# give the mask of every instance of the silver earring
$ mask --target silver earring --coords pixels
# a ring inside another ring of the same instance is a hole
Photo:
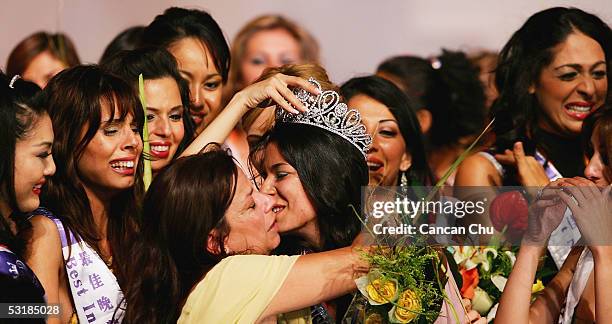
[[[400,189],[403,196],[407,195],[408,191],[408,186],[409,186],[407,177],[406,172],[402,171],[401,173],[400,184]]]

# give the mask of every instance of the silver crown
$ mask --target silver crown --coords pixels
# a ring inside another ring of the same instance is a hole
[[[289,113],[280,107],[276,108],[276,122],[306,124],[322,128],[340,136],[345,139],[358,148],[365,158],[368,150],[372,142],[371,136],[367,133],[365,125],[361,122],[361,118],[359,112],[353,109],[349,109],[346,104],[340,101],[340,95],[336,92],[332,90],[323,91],[316,96],[301,88],[296,88],[292,91],[300,101],[308,108],[307,112],[296,114]],[[322,90],[321,86],[312,76],[308,81],[313,84],[320,90]]]

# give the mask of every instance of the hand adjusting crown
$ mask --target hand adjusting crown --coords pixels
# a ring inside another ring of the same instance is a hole
[[[340,101],[340,95],[336,92],[332,90],[322,91],[320,95],[315,96],[306,90],[300,88],[296,88],[292,91],[300,101],[308,108],[307,112],[296,114],[292,114],[279,107],[276,110],[276,122],[306,124],[325,129],[342,137],[358,148],[365,158],[368,150],[372,142],[371,136],[367,133],[365,125],[361,122],[361,118],[359,112],[353,109],[349,109],[346,104]],[[322,90],[321,85],[313,78],[309,78],[309,82],[314,84],[320,90]]]

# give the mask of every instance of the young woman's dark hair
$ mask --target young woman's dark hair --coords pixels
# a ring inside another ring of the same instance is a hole
[[[77,168],[77,163],[89,143],[99,131],[103,109],[110,107],[110,120],[127,118],[128,114],[132,115],[140,133],[144,120],[142,107],[131,86],[126,82],[94,65],[70,68],[61,72],[51,80],[43,92],[53,126],[57,131],[53,148],[54,159],[58,167],[55,175],[51,177],[43,197],[46,207],[59,217],[65,228],[77,234],[95,250],[100,253],[98,243],[100,239],[85,190]],[[132,239],[137,226],[137,218],[143,189],[142,176],[142,158],[135,168],[135,185],[113,197],[110,206],[107,231],[107,237],[113,256],[113,263],[119,265],[115,273],[121,285],[121,265],[129,264],[131,257],[123,246]],[[120,116],[115,116],[113,107],[117,108]]]
[[[515,32],[500,53],[495,78],[499,96],[493,105],[492,112],[496,119],[494,129],[497,135],[496,150],[502,152],[513,145],[518,139],[524,142],[526,153],[532,155],[536,146],[546,154],[549,148],[544,147],[539,139],[540,133],[539,128],[535,127],[536,119],[542,113],[537,100],[529,91],[529,87],[537,83],[543,68],[553,61],[553,48],[566,40],[571,33],[579,32],[597,41],[605,53],[606,62],[612,62],[612,31],[606,23],[596,16],[576,8],[555,7],[541,11],[531,16],[520,29]],[[607,98],[612,95],[610,88],[612,84],[608,82]],[[612,66],[607,63],[607,74],[610,75]]]
[[[189,87],[186,81],[181,76],[179,72],[177,62],[169,52],[163,48],[157,48],[149,47],[128,51],[124,51],[117,54],[106,62],[102,67],[112,73],[122,78],[132,85],[138,94],[138,78],[141,73],[145,80],[154,80],[169,77],[175,80],[178,86],[181,97],[181,101],[184,107],[188,107],[190,102],[189,97]],[[193,139],[195,131],[195,126],[191,117],[188,109],[183,109],[184,136],[174,156],[178,157]]]
[[[15,192],[15,152],[17,141],[25,138],[36,124],[39,118],[47,113],[41,106],[35,105],[32,99],[40,89],[36,84],[20,79],[16,79],[12,82],[5,74],[0,71],[0,199],[9,209],[13,211],[11,215],[0,215],[0,244],[8,248],[18,260],[22,257],[30,232],[31,224],[19,209]],[[21,274],[0,275],[0,286],[3,292],[0,296],[0,303],[44,303],[44,291],[40,285],[33,285],[33,278],[26,277]],[[23,320],[13,319],[15,323],[44,323],[44,320]],[[10,225],[6,220],[7,216],[17,225],[17,233],[13,232]]]
[[[581,134],[585,153],[589,158],[593,155],[594,149],[591,140],[592,136],[596,134],[599,141],[599,145],[598,150],[600,153],[602,161],[607,168],[612,168],[612,106],[609,105],[605,105],[597,111],[589,116],[584,121]]]
[[[141,39],[145,28],[145,26],[134,26],[126,29],[121,32],[112,39],[105,49],[99,61],[99,64],[102,65],[106,63],[115,55],[123,51],[133,50],[139,47],[141,43]]]
[[[167,48],[175,42],[185,38],[196,38],[203,42],[212,54],[214,63],[222,78],[223,83],[227,83],[230,64],[230,51],[221,29],[215,20],[206,12],[201,10],[172,7],[166,10],[163,14],[156,16],[153,22],[145,28],[142,38],[143,45]]]
[[[6,72],[9,77],[16,75],[22,75],[28,66],[35,57],[42,52],[49,51],[55,57],[64,63],[68,68],[80,64],[80,60],[74,45],[68,36],[62,33],[52,34],[41,31],[30,35],[20,42],[11,52],[8,59]]]
[[[284,236],[277,251],[296,254],[295,250],[305,248],[316,251],[325,251],[351,245],[361,228],[361,224],[357,213],[361,212],[361,188],[368,185],[368,170],[366,162],[361,152],[349,142],[338,135],[317,127],[303,124],[295,124],[277,123],[271,131],[267,133],[254,149],[251,155],[255,161],[261,174],[265,174],[262,165],[261,159],[263,151],[267,145],[276,144],[280,153],[297,172],[306,193],[316,212],[316,221],[321,239],[321,247],[308,246],[290,247]]]
[[[238,177],[238,169],[232,157],[225,151],[213,149],[206,152],[178,159],[156,176],[145,196],[141,239],[134,246],[125,292],[127,307],[124,323],[165,323],[176,322],[183,304],[191,289],[210,269],[226,256],[223,239],[229,232],[224,216],[234,196]],[[220,254],[211,254],[206,248],[208,235],[214,228],[220,231],[218,243]],[[176,221],[176,214],[181,214],[181,222]],[[159,299],[151,296],[164,296]]]
[[[412,157],[412,164],[410,168],[407,172],[408,177],[412,183],[417,183],[421,185],[428,185],[432,184],[432,177],[427,163],[426,156],[421,130],[416,117],[414,105],[406,95],[395,85],[391,82],[378,76],[365,76],[351,79],[341,86],[340,92],[347,102],[356,95],[365,95],[385,105],[396,119],[407,149]],[[398,177],[398,184],[401,177]]]
[[[19,78],[12,81],[4,74],[0,72],[0,200],[4,201],[13,212],[13,215],[0,215],[0,244],[6,245],[12,251],[18,255],[22,255],[25,247],[25,238],[19,234],[24,234],[31,226],[28,220],[20,214],[15,192],[14,162],[17,141],[26,137],[35,125],[39,117],[46,114],[45,108],[35,104],[33,98],[41,89],[35,84]],[[16,223],[18,235],[14,235],[4,217],[10,217]]]
[[[428,60],[412,56],[401,56],[390,58],[379,65],[377,72],[394,81],[414,102],[414,109],[426,109],[432,114],[432,123],[426,139],[433,148],[456,145],[461,137],[478,135],[484,127],[485,115],[485,97],[483,89],[478,77],[478,69],[472,65],[464,53],[451,51],[443,50],[442,55]]]

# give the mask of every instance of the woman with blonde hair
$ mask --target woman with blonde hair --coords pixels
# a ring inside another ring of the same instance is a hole
[[[303,28],[294,22],[280,15],[263,15],[249,22],[239,31],[232,44],[231,54],[232,60],[229,76],[228,85],[224,90],[224,99],[228,100],[236,93],[258,79],[266,68],[279,67],[286,64],[319,63],[319,47],[317,41]],[[260,136],[273,125],[273,109],[250,111],[243,121],[247,121],[246,125],[239,125],[233,130],[228,139],[228,143],[234,152],[244,155],[248,152],[249,146],[253,141],[248,139],[248,135]]]
[[[239,31],[232,44],[231,55],[233,61],[230,68],[228,91],[232,94],[254,82],[260,76],[264,69],[294,63],[319,63],[319,47],[316,39],[303,28],[292,21],[280,15],[263,15],[249,22]]]

